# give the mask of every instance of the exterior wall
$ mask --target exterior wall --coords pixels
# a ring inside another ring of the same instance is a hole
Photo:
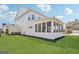
[[[73,33],[79,34],[79,30],[72,30],[72,34]]]
[[[8,29],[8,27],[4,26],[3,25],[2,30],[5,34],[6,33],[6,29]]]
[[[79,20],[77,19],[73,20],[75,21],[69,22],[66,24],[66,31],[64,31],[68,33],[66,34],[79,34]]]
[[[17,26],[13,25],[15,26],[9,25],[7,26],[3,26],[3,31],[5,34],[7,29],[8,29],[8,33],[6,34],[12,34],[13,31],[13,33],[18,32],[16,33],[20,32],[20,27],[16,25]]]
[[[65,34],[71,34],[72,33],[72,29],[65,29]]]
[[[8,34],[17,33],[21,32],[20,31],[20,28],[17,26],[9,26],[8,29],[9,30]]]
[[[27,14],[26,14],[18,19],[17,18],[16,22],[21,28],[21,34],[26,35],[34,36],[39,37],[50,39],[54,39],[53,40],[60,37],[64,36],[63,32],[58,32],[54,33],[54,29],[55,27],[53,25],[54,20],[52,20],[52,21],[47,19],[47,18],[43,16],[32,11],[30,12]],[[46,22],[47,22],[50,21],[51,21],[51,24],[52,22],[51,26],[51,30],[53,30],[49,33],[45,32],[46,33],[40,32],[35,32],[35,24]],[[35,19],[34,20],[30,19],[32,20],[28,20],[28,17],[31,17],[31,15],[35,15]],[[34,27],[31,29],[29,29],[30,26]],[[41,19],[41,20],[37,18],[40,17]],[[58,21],[57,20],[57,22],[58,22]],[[60,22],[59,21],[59,23],[60,23]]]

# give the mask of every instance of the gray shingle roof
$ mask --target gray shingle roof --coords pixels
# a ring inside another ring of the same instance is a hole
[[[72,26],[70,25],[75,24],[79,23],[79,20],[77,19],[73,20],[75,21],[69,22],[65,25],[68,26]]]

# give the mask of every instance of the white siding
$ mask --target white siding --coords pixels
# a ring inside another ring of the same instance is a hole
[[[16,32],[20,32],[20,28],[21,27],[17,26],[13,25],[15,26],[8,26],[9,33],[7,34],[12,34],[12,32],[15,33]]]
[[[16,20],[16,22],[21,28],[21,33],[24,34],[26,33],[28,26],[30,26],[30,21],[33,21],[38,20],[38,17],[42,18],[46,18],[45,17],[40,15],[40,14],[35,13],[35,12],[32,11],[30,12],[27,14],[26,14],[20,18],[21,19]],[[35,19],[34,20],[30,19],[32,20],[28,20],[28,17],[31,17],[33,14],[35,17]],[[31,23],[31,25],[32,25],[32,24]]]

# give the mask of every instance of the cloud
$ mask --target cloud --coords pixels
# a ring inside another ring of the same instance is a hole
[[[1,5],[0,6],[0,11],[5,11],[9,10],[8,6],[3,4]]]
[[[1,6],[0,4],[0,14],[3,14],[9,10],[9,7],[6,5],[2,4]]]
[[[63,16],[55,16],[59,19],[63,19],[65,17]]]
[[[17,13],[17,11],[10,11],[5,13],[5,14],[9,16],[6,17],[13,19],[14,19]]]
[[[5,14],[9,15],[13,15],[17,14],[17,11],[8,11],[10,12],[5,12]]]
[[[9,7],[6,5],[2,4],[1,6],[0,4],[0,14],[3,14],[9,10]]]
[[[69,15],[73,13],[72,9],[71,9],[67,7],[67,8],[64,9],[64,13],[67,15]]]
[[[17,13],[17,11],[10,11],[6,12],[4,14],[0,14],[1,15],[2,15],[0,18],[4,19],[5,18],[14,19]]]
[[[3,11],[0,11],[0,14],[3,14]]]
[[[42,11],[47,12],[51,10],[51,5],[43,4],[39,4],[36,6],[42,10]]]
[[[15,17],[17,13],[17,11],[9,11],[9,7],[6,5],[2,4],[1,6],[0,4],[0,19],[6,19],[6,18],[14,20]]]

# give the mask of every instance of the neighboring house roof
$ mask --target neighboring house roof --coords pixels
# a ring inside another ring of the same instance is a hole
[[[79,24],[79,20],[77,19],[74,20],[76,21],[69,22],[65,25],[68,26],[70,26],[74,24]]]
[[[2,27],[14,26],[19,26],[15,24],[7,24]]]
[[[65,23],[63,22],[56,17],[54,16],[55,17],[50,17],[50,18],[60,22],[63,24]]]
[[[19,14],[19,12],[16,14],[15,19],[16,20],[22,17],[23,16],[31,11],[35,12],[35,13],[37,13],[47,18],[48,17],[38,12],[31,9],[26,9],[26,11],[19,16],[17,15]],[[17,17],[18,16],[18,17]]]

